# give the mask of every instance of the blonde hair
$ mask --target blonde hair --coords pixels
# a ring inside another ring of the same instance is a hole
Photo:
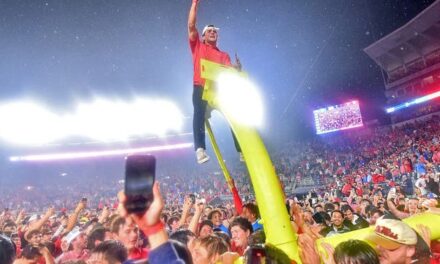
[[[196,243],[198,243],[201,247],[205,248],[208,253],[208,259],[209,259],[216,255],[220,255],[228,251],[230,249],[229,248],[226,242],[220,237],[216,235],[209,235],[201,239],[197,239]]]

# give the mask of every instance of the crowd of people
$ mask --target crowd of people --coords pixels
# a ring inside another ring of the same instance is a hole
[[[327,110],[319,111],[319,110],[314,112],[315,116],[315,121],[317,125],[318,134],[325,132],[334,131],[346,128],[354,127],[362,125],[362,119],[358,103],[350,102],[345,104],[325,109]]]
[[[150,263],[231,263],[242,255],[248,260],[263,255],[277,263],[292,263],[287,255],[275,247],[265,243],[264,228],[245,167],[238,162],[231,171],[244,205],[240,209],[231,201],[227,184],[213,164],[187,166],[188,160],[179,158],[179,162],[170,160],[162,171],[158,171],[157,179],[162,184],[154,187],[155,199],[145,215],[128,215],[123,206],[124,196],[115,194],[124,187],[119,176],[104,182],[95,176],[68,182],[68,177],[60,178],[60,182],[43,183],[32,188],[12,182],[2,186],[0,225],[2,234],[0,246],[11,240],[14,246],[15,263],[121,263],[148,259]],[[429,120],[407,124],[397,128],[385,127],[369,130],[365,128],[356,133],[317,137],[307,142],[291,142],[271,156],[285,191],[287,206],[293,228],[299,235],[300,258],[303,263],[432,263],[439,263],[439,243],[431,238],[429,226],[410,227],[400,220],[427,211],[438,212],[440,157],[440,121],[437,116]],[[317,239],[365,228],[374,225],[374,232],[361,240],[349,240],[334,247],[323,243],[324,253],[315,249]],[[304,182],[311,184],[309,192],[295,194],[295,188],[301,187]],[[4,247],[0,256],[8,256]],[[351,259],[362,262],[346,262]],[[1,263],[10,263],[1,258]]]

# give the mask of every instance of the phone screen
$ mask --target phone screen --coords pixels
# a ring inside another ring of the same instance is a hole
[[[189,197],[193,205],[194,203],[195,205],[196,200],[196,196],[193,194],[189,194]]]
[[[154,156],[150,155],[133,155],[126,158],[125,175],[125,194],[127,198],[125,205],[128,213],[142,213],[146,211],[153,200],[152,189],[155,178],[155,174],[156,160]]]

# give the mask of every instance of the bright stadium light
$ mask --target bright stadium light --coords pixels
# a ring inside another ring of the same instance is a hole
[[[264,114],[263,101],[256,85],[255,85],[248,79],[232,73],[224,73],[219,75],[217,80],[218,96],[218,100],[222,110],[230,116],[236,122],[247,125],[261,127],[263,123]]]
[[[395,108],[393,107],[391,107],[387,109],[386,110],[387,113],[391,113],[395,111]]]
[[[34,145],[47,143],[62,137],[64,127],[61,119],[56,115],[45,109],[41,106],[35,103],[28,101],[24,101],[22,102],[18,102],[4,103],[0,104],[0,122],[1,126],[0,133],[0,138],[15,144]]]
[[[23,156],[13,156],[8,159],[12,162],[27,161],[46,161],[65,160],[80,159],[100,157],[118,156],[131,154],[142,153],[147,153],[179,149],[191,148],[194,145],[191,143],[181,143],[179,144],[167,145],[147,147],[138,148],[120,149],[100,151],[77,152],[57,153],[46,154],[42,154]]]
[[[102,141],[119,140],[127,140],[131,137],[149,135],[162,136],[171,131],[180,132],[183,125],[183,116],[177,106],[171,102],[166,100],[138,98],[132,101],[119,101],[100,98],[88,103],[80,103],[72,113],[64,114],[52,113],[36,103],[25,102],[9,103],[0,104],[0,122],[3,126],[0,130],[0,138],[13,144],[30,145],[40,145],[50,143],[67,137],[76,136],[90,138]]]
[[[388,113],[392,113],[399,110],[410,107],[411,106],[429,101],[440,97],[440,91],[438,91],[421,97],[419,97],[410,101],[405,102],[395,106],[387,108],[386,111]]]
[[[91,103],[85,104],[79,104],[74,124],[80,124],[70,128],[77,129],[76,134],[82,134],[92,138],[106,141],[116,139],[123,140],[127,139],[131,136],[137,135],[138,136],[147,134],[162,135],[169,131],[180,131],[183,123],[183,116],[175,105],[169,101],[161,100],[139,99],[132,102],[114,102],[102,99],[99,99]]]

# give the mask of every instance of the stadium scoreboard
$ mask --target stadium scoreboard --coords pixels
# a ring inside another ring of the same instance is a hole
[[[321,108],[313,111],[316,130],[316,134],[323,134],[341,130],[344,130],[363,126],[363,123],[360,109],[358,101],[351,101],[346,103],[338,105],[330,106],[325,108]]]

